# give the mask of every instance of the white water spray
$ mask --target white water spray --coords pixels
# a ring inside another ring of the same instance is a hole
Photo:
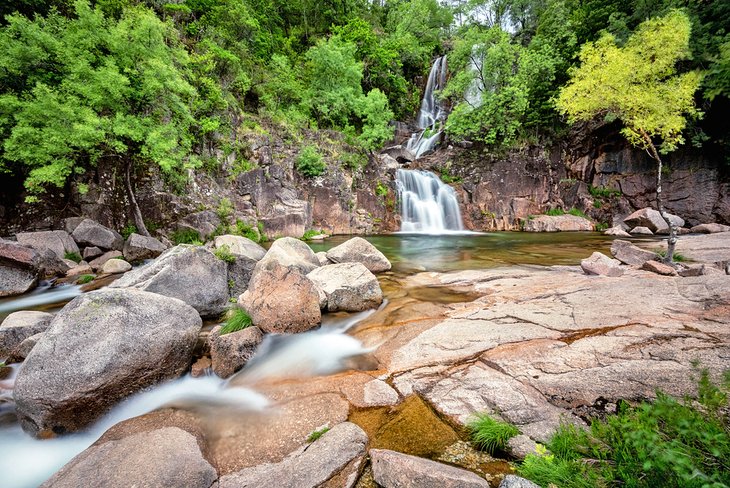
[[[463,226],[459,206],[454,189],[444,183],[433,173],[427,171],[399,169],[396,174],[396,183],[401,204],[401,215],[402,219],[401,232],[412,233],[441,234],[452,232],[463,232]]]
[[[413,134],[407,143],[406,148],[413,153],[416,159],[428,152],[441,140],[442,132],[442,123],[446,117],[446,113],[442,105],[435,96],[435,91],[444,89],[446,82],[447,64],[445,55],[435,60],[430,72],[419,113],[418,122],[419,132]]]

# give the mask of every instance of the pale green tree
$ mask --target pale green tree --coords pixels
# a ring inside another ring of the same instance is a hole
[[[682,134],[688,119],[701,116],[694,103],[694,95],[701,81],[701,73],[694,71],[678,74],[677,63],[690,55],[689,43],[691,31],[690,19],[682,12],[674,9],[665,16],[648,20],[640,25],[622,48],[611,34],[605,34],[594,43],[586,43],[579,53],[580,65],[571,71],[571,81],[561,90],[556,102],[558,110],[567,116],[570,123],[589,120],[599,116],[610,119],[620,119],[624,126],[622,133],[633,146],[646,150],[657,163],[657,178],[656,199],[658,210],[671,229],[668,242],[667,261],[671,263],[677,238],[677,230],[664,208],[662,193],[662,161],[660,153],[666,154],[684,142]]]

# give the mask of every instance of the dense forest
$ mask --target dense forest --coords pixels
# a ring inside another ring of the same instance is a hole
[[[436,0],[331,1],[193,0],[178,2],[124,0],[72,1],[18,0],[0,6],[0,170],[23,178],[29,203],[51,188],[64,186],[73,175],[82,174],[103,159],[127,172],[143,165],[159,167],[171,185],[183,188],[189,169],[214,164],[215,149],[226,154],[243,150],[238,128],[267,120],[286,125],[291,131],[325,129],[340,131],[358,154],[343,154],[343,164],[362,164],[363,157],[393,137],[392,120],[409,121],[416,117],[425,80],[435,56],[448,55],[449,82],[437,95],[451,111],[443,126],[450,140],[464,140],[496,150],[527,144],[540,144],[566,136],[568,121],[622,118],[611,105],[586,112],[557,97],[591,55],[599,67],[615,55],[627,71],[659,83],[683,75],[692,104],[681,109],[669,149],[680,143],[724,148],[728,141],[723,115],[730,96],[730,3],[721,1],[682,0],[505,0],[440,2]],[[660,118],[671,89],[645,96],[642,116]],[[313,177],[325,169],[312,145],[297,169]],[[661,38],[658,25],[645,22],[670,15],[688,28]],[[583,76],[599,84],[612,83],[599,72]],[[653,62],[663,50],[669,53],[664,64]],[[238,170],[247,171],[252,165],[241,157]],[[570,97],[576,101],[582,94],[577,83]],[[650,73],[640,67],[645,64],[660,67]]]

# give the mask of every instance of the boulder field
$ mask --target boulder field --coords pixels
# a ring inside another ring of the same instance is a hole
[[[107,486],[125,486],[132,480],[168,486],[222,486],[361,487],[372,486],[397,487],[419,479],[419,486],[535,486],[504,471],[494,474],[464,461],[478,454],[472,452],[445,458],[439,454],[466,443],[459,441],[463,426],[477,413],[486,412],[516,425],[521,433],[508,444],[514,457],[523,457],[549,438],[561,421],[583,426],[591,416],[614,412],[620,401],[636,402],[654,397],[658,388],[674,396],[695,395],[699,365],[717,380],[730,365],[730,276],[724,271],[730,258],[730,232],[680,238],[678,251],[695,262],[684,267],[700,271],[668,275],[645,269],[646,263],[659,263],[655,254],[615,240],[612,258],[596,253],[579,266],[522,266],[444,273],[426,272],[405,276],[391,274],[379,280],[397,281],[397,293],[389,293],[389,302],[359,322],[348,334],[363,343],[366,353],[351,358],[346,372],[318,377],[248,382],[235,374],[227,387],[253,387],[271,402],[265,410],[245,413],[217,410],[168,408],[123,421],[65,466],[45,486],[71,486],[83,479]],[[367,288],[353,288],[348,277],[336,291],[326,287],[344,276],[369,274],[368,264],[331,264],[330,252],[320,258],[293,242],[288,255],[266,254],[255,265],[243,304],[268,298],[267,317],[240,337],[209,337],[214,369],[225,377],[247,360],[269,324],[297,297],[275,300],[276,288],[292,276],[312,285],[302,294],[313,311],[339,310],[355,296],[365,299]],[[44,407],[70,395],[27,386],[43,355],[58,347],[85,375],[84,392],[100,373],[83,365],[98,362],[74,356],[78,348],[61,334],[75,319],[68,318],[83,306],[90,310],[97,294],[140,295],[139,308],[155,296],[154,313],[135,333],[145,334],[145,351],[157,342],[148,324],[169,324],[164,336],[189,335],[179,315],[189,316],[194,345],[201,313],[177,299],[138,290],[134,286],[89,293],[74,300],[55,316],[18,375],[16,397],[20,415],[29,431],[63,432],[69,420],[64,406]],[[116,333],[113,311],[107,320],[82,322],[92,338],[109,328],[98,348],[119,337],[132,355],[139,348]],[[451,299],[438,302],[421,298],[424,287],[441,291]],[[318,276],[340,267],[348,271],[325,279]],[[130,362],[167,364],[156,356]],[[240,361],[232,368],[220,361],[224,355]],[[125,376],[117,384],[142,387]],[[185,353],[184,367],[188,369],[193,353]],[[171,447],[180,445],[180,455],[171,455]],[[165,354],[167,343],[153,347]],[[69,389],[80,383],[68,378]]]

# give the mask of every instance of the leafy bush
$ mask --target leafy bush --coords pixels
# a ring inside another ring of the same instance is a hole
[[[262,235],[255,228],[240,219],[236,221],[235,228],[230,230],[234,235],[238,235],[249,239],[255,242],[260,242],[262,239]]]
[[[201,237],[198,231],[191,229],[180,229],[172,233],[171,239],[176,245],[181,244],[192,244],[199,245],[201,242]]]
[[[552,216],[557,216],[564,215],[566,212],[562,209],[558,208],[554,208],[552,209],[548,209],[545,213],[545,215]]]
[[[322,231],[320,230],[315,230],[311,229],[306,231],[305,231],[302,237],[301,236],[301,240],[305,241],[312,240],[313,237],[316,236],[322,235]]]
[[[303,175],[307,177],[314,177],[322,175],[326,169],[326,165],[321,155],[315,146],[304,146],[297,159],[296,164],[296,169]]]
[[[226,222],[234,211],[234,207],[230,199],[223,197],[219,202],[216,212],[218,216],[222,222]]]
[[[578,209],[574,208],[571,208],[567,213],[571,215],[580,217],[588,219],[586,218],[588,218],[586,214],[582,211]]]
[[[686,262],[687,258],[681,254],[675,252],[673,255],[673,260],[676,262]],[[665,249],[655,249],[656,254],[658,255],[662,258],[666,258],[667,252]]]
[[[94,280],[94,275],[88,274],[84,274],[79,277],[76,281],[77,284],[86,284]]]
[[[377,182],[376,188],[375,192],[377,196],[382,197],[388,196],[387,195],[389,190],[387,185],[386,185],[381,182]]]
[[[135,233],[139,232],[138,231],[137,227],[133,224],[128,224],[128,225],[121,229],[120,233],[125,240],[128,239],[131,234]]]
[[[241,308],[235,306],[227,312],[226,321],[219,331],[219,335],[224,335],[242,330],[252,325],[252,320],[249,314]]]
[[[77,252],[65,252],[64,254],[64,258],[75,262],[78,263],[82,260],[82,256]]]
[[[608,199],[612,197],[621,195],[621,191],[619,190],[609,188],[605,187],[597,187],[589,186],[589,192],[594,198],[603,199]]]
[[[219,259],[227,263],[234,263],[236,259],[234,255],[231,252],[229,246],[224,244],[213,251],[214,255]]]
[[[496,451],[504,451],[508,440],[513,437],[519,434],[519,430],[514,426],[508,423],[496,420],[486,413],[479,414],[466,425],[471,432],[472,439],[478,447],[485,450],[493,455]]]
[[[593,422],[589,433],[568,425],[561,426],[547,446],[551,454],[544,452],[527,456],[518,470],[521,475],[543,486],[554,484],[561,487],[574,488],[611,486],[689,488],[730,486],[730,433],[727,416],[729,377],[728,373],[722,389],[711,382],[707,371],[702,371],[699,383],[698,404],[688,399],[681,402],[659,391],[653,403],[643,403],[633,408],[621,402],[617,414]]]

